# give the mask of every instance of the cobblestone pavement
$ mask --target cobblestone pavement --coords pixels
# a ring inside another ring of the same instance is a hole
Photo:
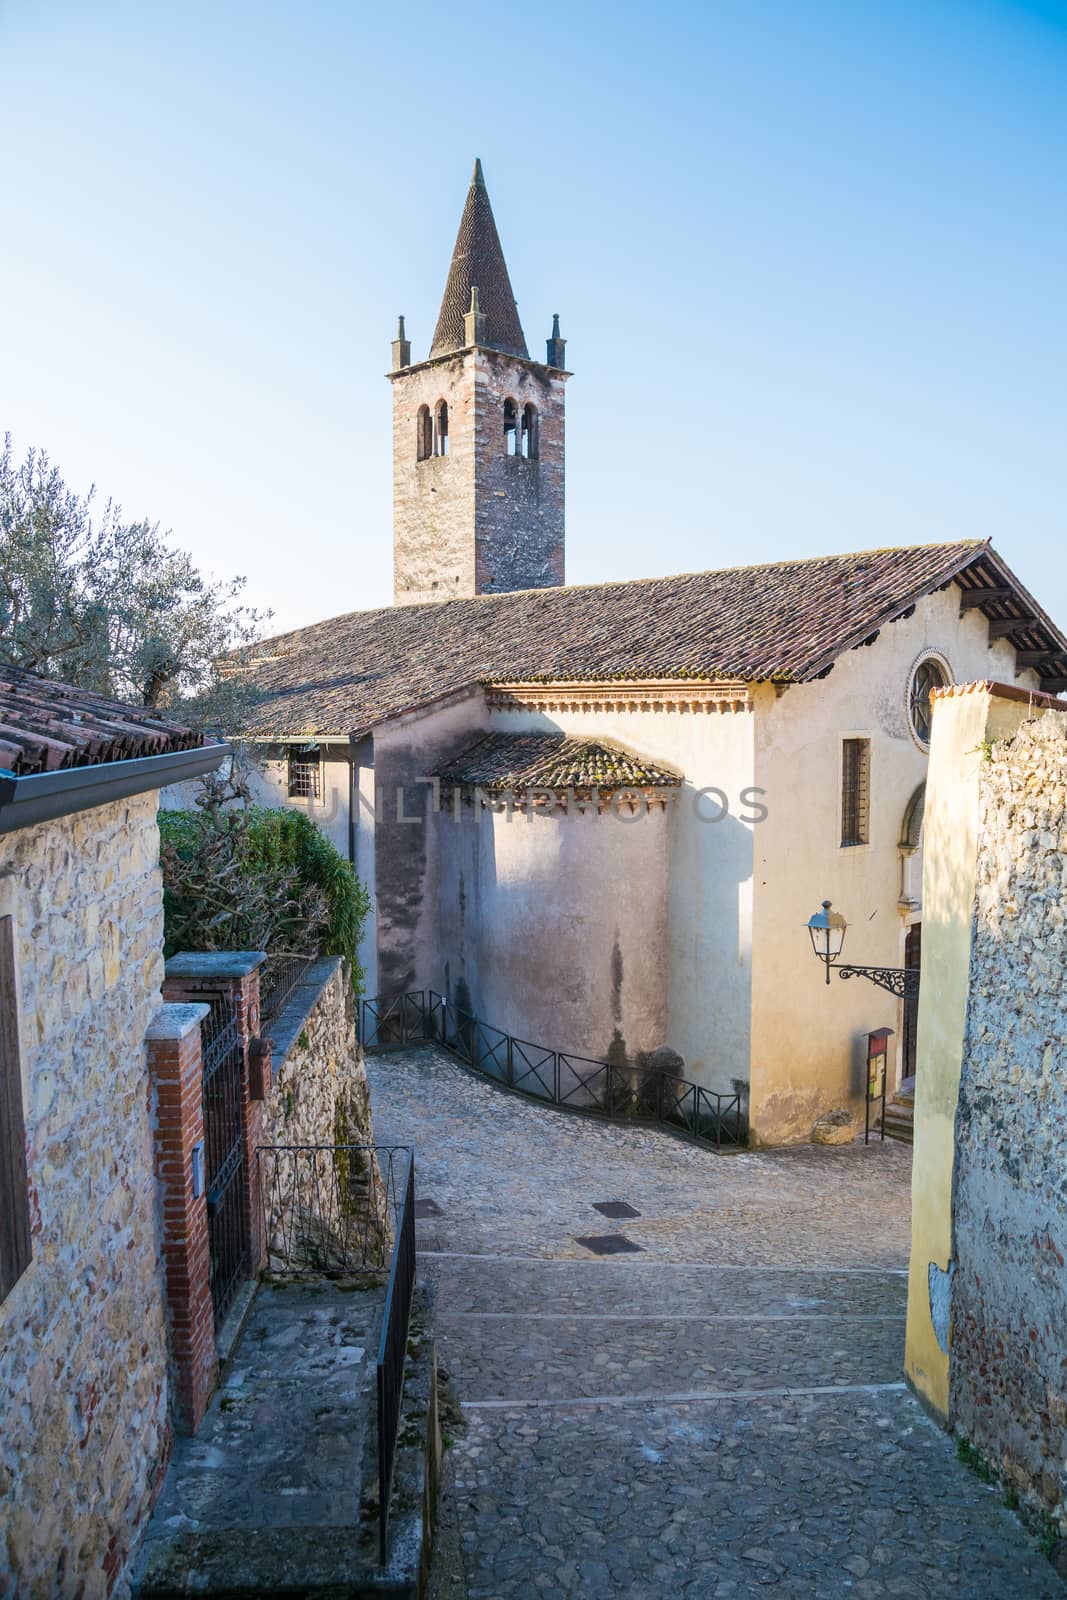
[[[719,1156],[655,1131],[612,1126],[526,1103],[474,1078],[437,1051],[415,1050],[371,1059],[375,1137],[416,1143],[421,1274],[438,1282],[439,1353],[463,1405],[467,1427],[447,1456],[455,1574],[440,1592],[476,1600],[698,1600],[757,1596],[997,1600],[1061,1600],[1067,1591],[997,1495],[958,1462],[952,1442],[928,1419],[901,1382],[911,1151],[898,1145],[807,1148]],[[640,1253],[597,1258],[577,1239],[616,1232],[642,1246]],[[592,1207],[625,1200],[641,1216],[612,1220]]]

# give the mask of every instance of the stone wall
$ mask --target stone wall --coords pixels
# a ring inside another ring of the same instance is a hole
[[[368,1080],[356,1029],[356,1002],[348,966],[338,957],[326,957],[314,962],[278,1017],[263,1029],[274,1041],[272,1093],[264,1109],[264,1144],[295,1145],[371,1142],[373,1138]]]
[[[978,860],[965,1043],[956,1128],[955,1221],[956,1263],[952,1286],[951,1413],[956,1426],[1029,1503],[1053,1514],[1067,1531],[1067,1025],[1063,986],[1067,963],[1067,715],[1049,710],[991,748],[980,775]]]
[[[441,357],[392,374],[394,443],[394,602],[408,604],[560,584],[564,581],[565,447],[563,374],[537,363],[480,347]],[[533,460],[505,453],[504,404],[511,399],[519,417],[527,402],[535,406],[538,419],[538,454]],[[423,405],[435,413],[442,400],[449,413],[449,454],[417,458],[417,418]]]
[[[490,349],[477,351],[476,406],[476,592],[480,594],[560,585],[565,582],[565,458],[564,405],[565,377],[549,369]],[[536,459],[505,453],[504,408],[507,399],[513,402],[519,418],[528,402],[536,408],[538,442]]]
[[[20,1003],[19,1025],[34,1258],[0,1308],[0,1596],[79,1595],[88,1600],[125,1589],[125,1561],[145,1520],[168,1443],[167,1351],[144,1035],[159,1002],[162,975],[162,899],[154,794],[120,802],[0,838],[0,911],[16,919]]]
[[[309,1266],[306,1248],[311,1240],[313,1258],[338,1266],[385,1265],[391,1238],[386,1189],[376,1155],[337,1159],[332,1146],[374,1143],[369,1087],[357,1031],[356,999],[348,965],[335,956],[314,961],[280,1013],[262,1029],[274,1042],[272,1090],[263,1108],[263,1145],[281,1147],[261,1154],[261,1180],[266,1222],[268,1271],[284,1276]],[[286,1149],[293,1146],[331,1147],[314,1151]]]

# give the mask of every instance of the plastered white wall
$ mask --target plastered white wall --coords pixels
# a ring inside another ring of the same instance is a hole
[[[749,1051],[751,922],[752,805],[742,798],[753,782],[753,718],[751,712],[597,711],[542,712],[521,708],[492,711],[490,727],[499,732],[561,731],[574,737],[606,739],[680,773],[685,781],[672,804],[667,826],[666,959],[649,948],[635,960],[653,963],[666,980],[667,1000],[665,1039],[685,1060],[687,1077],[712,1089],[731,1091],[735,1080],[747,1080]],[[607,923],[625,886],[626,859],[606,857],[590,885],[596,911]],[[727,797],[728,812],[717,797],[702,791],[715,788]],[[642,837],[643,824],[634,824],[634,848]],[[655,845],[653,828],[648,830],[650,844]]]
[[[666,1042],[668,957],[668,816],[665,808],[621,805],[614,811],[493,811],[469,803],[442,809],[438,819],[438,873],[442,947],[449,998],[506,1031],[537,1044],[621,1063]]]

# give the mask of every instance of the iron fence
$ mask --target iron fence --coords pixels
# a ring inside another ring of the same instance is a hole
[[[404,1161],[411,1147],[362,1144],[337,1145],[265,1146],[258,1148],[259,1184],[270,1273],[277,1277],[311,1274],[338,1278],[356,1270],[384,1268],[403,1202]]]
[[[235,1298],[240,1282],[252,1272],[244,1136],[244,1049],[233,1001],[221,996],[213,1001],[201,1028],[205,1182],[210,1268],[210,1285],[216,1330],[220,1327]]]
[[[365,999],[360,1002],[360,1037],[365,1051],[371,1051],[394,1048],[410,1043],[427,1041],[427,991],[419,990],[392,996],[383,996]]]
[[[548,1047],[513,1036],[456,1005],[431,989],[399,995],[369,998],[361,1003],[361,1030],[365,1049],[384,1050],[412,1043],[438,1042],[473,1070],[507,1087],[555,1106],[595,1113],[616,1119],[654,1123],[718,1149],[743,1145],[747,1136],[742,1094],[720,1094],[669,1073],[635,1064],[615,1064]]]
[[[279,1014],[315,958],[305,953],[287,952],[271,952],[260,967],[260,1024],[262,1028]]]
[[[389,1514],[393,1475],[403,1396],[404,1377],[411,1309],[416,1273],[414,1155],[411,1151],[408,1160],[406,1178],[393,1248],[377,1362],[379,1502],[379,1558],[382,1565],[386,1564]]]

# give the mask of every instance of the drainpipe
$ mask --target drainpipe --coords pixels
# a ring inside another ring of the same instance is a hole
[[[354,733],[350,733],[349,738],[350,753],[349,758],[348,834],[348,855],[354,873],[356,866],[356,794],[357,778],[356,747],[358,743],[358,736]]]

